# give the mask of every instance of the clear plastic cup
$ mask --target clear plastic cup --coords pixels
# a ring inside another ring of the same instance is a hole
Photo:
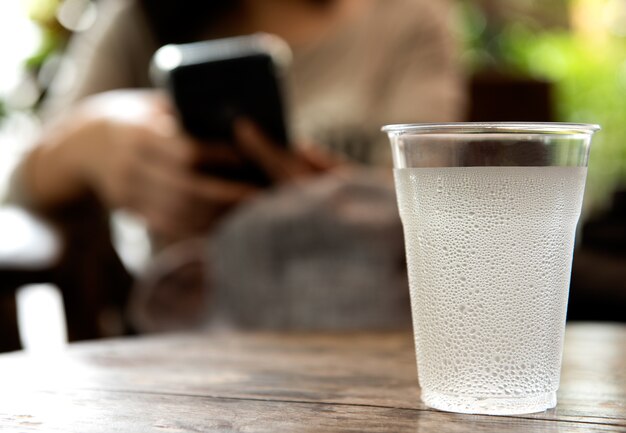
[[[419,379],[422,399],[426,405],[441,410],[466,413],[507,415],[537,412],[556,406],[574,240],[583,198],[590,142],[597,125],[557,123],[451,123],[438,124],[392,125],[383,127],[391,142],[399,209],[404,229]]]

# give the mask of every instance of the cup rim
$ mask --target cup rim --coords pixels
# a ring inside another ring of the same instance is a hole
[[[406,133],[415,134],[480,134],[503,133],[518,133],[572,135],[583,134],[591,135],[602,128],[596,124],[561,122],[448,122],[446,123],[424,123],[390,124],[382,127],[381,131],[390,134],[402,134]]]

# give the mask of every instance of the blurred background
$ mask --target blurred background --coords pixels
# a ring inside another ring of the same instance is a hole
[[[590,159],[588,180],[572,281],[570,319],[594,319],[626,320],[624,286],[626,263],[626,54],[626,0],[456,0],[458,21],[456,31],[462,43],[461,59],[466,69],[469,100],[466,115],[467,121],[563,121],[601,124],[603,130],[595,136]],[[71,34],[89,28],[98,17],[98,2],[94,0],[1,0],[0,5],[0,196],[5,192],[10,171],[27,149],[39,127],[36,111],[59,64],[60,56]],[[130,267],[143,248],[138,240],[135,251],[119,252]],[[3,236],[20,236],[19,231],[3,230]],[[49,299],[36,309],[55,304]]]
[[[626,175],[626,128],[622,127],[626,113],[626,0],[557,0],[546,2],[535,0],[457,0],[458,18],[457,32],[462,44],[461,60],[467,69],[470,98],[467,120],[525,120],[600,123],[604,130],[594,138],[585,205],[587,215],[610,206],[615,189],[623,186]],[[43,97],[59,63],[59,58],[70,34],[90,28],[97,16],[97,0],[4,0],[0,5],[0,50],[2,57],[0,72],[0,116],[4,138],[8,132],[28,134],[27,122]],[[11,161],[28,140],[4,140],[0,149],[2,153],[0,171],[5,174]]]
[[[466,120],[516,120],[584,122],[601,124],[604,130],[594,138],[584,210],[588,215],[610,206],[615,190],[621,188],[626,176],[626,128],[621,127],[626,118],[624,99],[626,88],[626,0],[556,0],[548,2],[533,0],[458,0],[458,32],[463,45],[462,60],[467,69],[470,98]],[[11,163],[28,143],[28,137],[37,123],[32,115],[41,100],[59,64],[60,55],[71,33],[88,29],[97,18],[97,0],[4,0],[0,5],[0,50],[2,57],[0,71],[0,118],[2,122],[2,137],[0,174],[6,175]],[[4,178],[0,178],[0,193],[5,183]],[[19,140],[11,139],[17,132]]]

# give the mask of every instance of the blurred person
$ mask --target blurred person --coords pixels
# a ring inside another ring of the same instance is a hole
[[[153,266],[136,289],[133,314],[140,329],[165,329],[200,323],[209,315],[246,326],[323,328],[385,327],[408,323],[409,317],[401,232],[391,185],[367,171],[335,169],[338,161],[301,144],[314,143],[353,161],[373,166],[389,165],[388,146],[378,128],[385,123],[459,120],[463,109],[463,83],[456,56],[449,3],[420,0],[253,0],[192,2],[100,0],[100,17],[93,28],[75,37],[42,111],[47,123],[39,141],[14,173],[10,199],[54,219],[107,221],[102,216],[115,209],[128,209],[143,219],[152,233],[166,245],[203,234],[211,240],[195,244],[199,255],[209,254],[211,290],[197,289],[197,269],[170,285],[162,272],[182,257],[165,253]],[[295,56],[287,77],[288,110],[295,139],[289,151],[278,148],[254,123],[242,118],[235,125],[234,142],[226,146],[199,144],[182,130],[168,97],[151,87],[148,73],[151,56],[160,45],[255,33],[261,31],[278,35],[290,45]],[[267,191],[250,184],[199,173],[193,169],[200,159],[217,167],[241,157],[254,161],[276,185]]]

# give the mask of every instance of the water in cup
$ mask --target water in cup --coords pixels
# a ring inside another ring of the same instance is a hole
[[[575,229],[579,217],[586,174],[585,167],[453,167],[449,168],[408,168],[395,170],[400,213],[405,229],[410,288],[415,325],[420,384],[427,390],[423,397],[428,405],[445,407],[447,396],[470,395],[505,399],[512,396],[532,395],[549,400],[552,407],[556,402],[553,394],[558,387],[560,358]]]

